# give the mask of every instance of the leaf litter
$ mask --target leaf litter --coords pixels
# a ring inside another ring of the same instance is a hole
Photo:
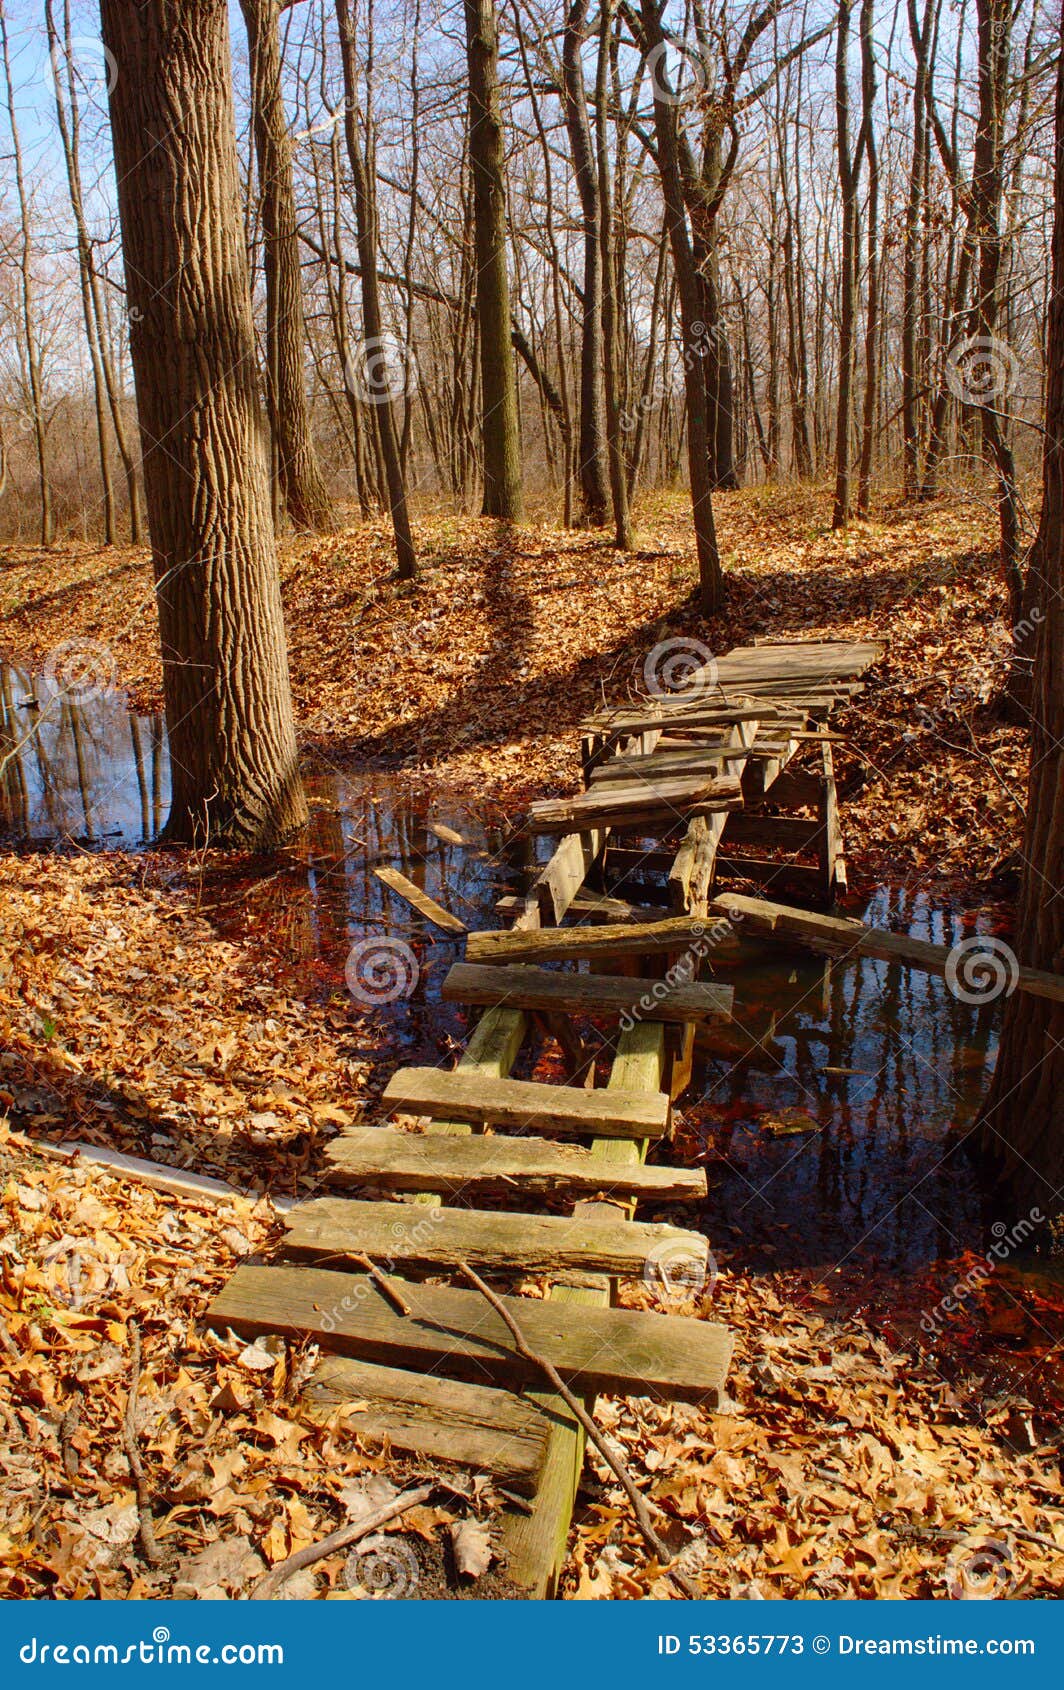
[[[424,1469],[358,1441],[358,1403],[310,1417],[299,1400],[314,1352],[207,1333],[201,1316],[240,1258],[270,1249],[278,1230],[272,1197],[315,1190],[324,1142],[371,1103],[378,1076],[349,1020],[327,997],[306,1001],[263,971],[256,933],[213,923],[200,911],[202,888],[166,854],[7,857],[0,866],[5,925],[0,948],[0,1412],[6,1471],[0,1486],[0,1592],[15,1596],[230,1596]],[[755,637],[887,637],[888,651],[862,699],[835,715],[849,857],[858,886],[889,876],[954,887],[979,908],[1010,893],[1025,790],[1026,737],[991,709],[1007,655],[1006,607],[985,511],[961,495],[830,535],[823,494],[801,490],[723,497],[719,520],[732,578],[727,620],[706,624],[685,601],[693,576],[689,523],[677,500],[649,502],[634,560],[589,537],[534,524],[512,539],[471,518],[422,518],[423,577],[413,595],[391,584],[388,535],[371,523],[324,542],[289,541],[282,564],[297,710],[306,755],[330,766],[386,766],[517,808],[531,792],[570,789],[577,775],[575,721],[603,699],[639,693],[645,652],[658,640],[692,634],[717,651]],[[1000,1351],[1048,1330],[1061,1312],[1033,1290],[968,1311],[980,1339],[947,1360],[908,1320],[897,1331],[859,1294],[846,1303],[792,1271],[747,1273],[738,1259],[688,1311],[725,1322],[737,1338],[728,1399],[716,1413],[641,1399],[599,1400],[597,1415],[656,1508],[667,1538],[708,1595],[756,1598],[985,1595],[964,1570],[988,1539],[999,1545],[995,1595],[1052,1595],[1064,1574],[1059,1422],[1000,1369]],[[7,625],[23,659],[76,635],[106,640],[135,702],[158,707],[159,676],[147,557],[72,546],[9,552]],[[675,1585],[647,1560],[614,1475],[591,1451],[578,1504],[562,1594],[587,1598],[675,1596]],[[384,1537],[447,1546],[475,1591],[495,1549],[496,1498],[483,1481]],[[231,1201],[183,1199],[90,1166],[49,1161],[32,1144],[73,1138],[219,1177],[235,1187]],[[121,1443],[134,1327],[144,1346],[136,1425],[162,1561],[153,1568],[142,1555],[135,1484]],[[299,1575],[292,1596],[352,1595],[350,1560],[341,1555]],[[141,613],[120,615],[107,575],[117,562],[145,592]],[[816,1130],[778,1111],[766,1132]],[[627,1283],[621,1300],[641,1307],[647,1288]]]

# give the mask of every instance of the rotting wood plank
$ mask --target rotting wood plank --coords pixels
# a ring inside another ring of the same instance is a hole
[[[536,1137],[480,1134],[463,1136],[382,1128],[350,1129],[326,1148],[331,1183],[411,1191],[432,1191],[450,1195],[479,1195],[491,1192],[530,1195],[637,1197],[656,1202],[700,1201],[708,1194],[705,1169],[642,1164],[607,1168],[589,1147]]]
[[[572,1268],[628,1277],[640,1275],[661,1250],[691,1262],[693,1272],[705,1268],[709,1246],[702,1235],[663,1223],[640,1223],[617,1217],[608,1204],[580,1204],[589,1212],[563,1216],[440,1207],[431,1209],[413,1202],[367,1201],[329,1195],[302,1203],[285,1216],[284,1255],[329,1266],[358,1267],[358,1254],[402,1270],[413,1267],[437,1270],[464,1262],[487,1273],[555,1274]]]
[[[535,931],[483,930],[470,934],[466,946],[466,961],[479,964],[534,963],[588,958],[607,959],[620,956],[667,953],[690,944],[704,934],[704,923],[685,916],[630,924],[606,924],[565,927]]]
[[[460,1120],[520,1129],[536,1126],[561,1132],[637,1138],[662,1136],[669,1130],[669,1101],[664,1093],[636,1092],[628,1095],[604,1087],[597,1090],[465,1073],[462,1069],[449,1071],[428,1067],[411,1067],[395,1071],[382,1097],[383,1108],[419,1117]]]
[[[665,816],[679,821],[691,812],[741,808],[743,803],[739,780],[729,776],[680,776],[653,782],[631,782],[615,789],[598,785],[571,798],[537,801],[530,806],[526,826],[531,833],[542,833],[582,826],[608,826],[613,829],[628,829]]]
[[[241,1265],[210,1305],[205,1319],[212,1327],[249,1336],[274,1333],[293,1338],[327,1342],[336,1352],[392,1366],[446,1371],[449,1376],[522,1387],[542,1380],[540,1372],[515,1351],[507,1326],[476,1292],[393,1278],[411,1313],[400,1315],[368,1275],[281,1263],[269,1266]],[[725,1328],[691,1318],[624,1309],[587,1309],[530,1298],[504,1298],[532,1348],[551,1362],[573,1388],[581,1393],[602,1391],[715,1404],[726,1375],[733,1343]]]
[[[536,1490],[531,1515],[506,1515],[502,1537],[509,1577],[536,1599],[553,1595],[566,1554],[572,1511],[583,1467],[584,1431],[559,1398],[547,1392],[536,1393],[533,1398],[558,1418],[548,1442],[547,1454]],[[660,1022],[642,1022],[620,1037],[608,1085],[624,1091],[662,1088],[666,1073],[666,1030]],[[609,1303],[610,1283],[604,1279],[597,1286],[554,1285],[548,1302],[573,1313]],[[604,1165],[616,1170],[636,1165],[645,1153],[645,1144],[599,1139],[591,1148]]]
[[[660,910],[632,903],[626,900],[592,892],[581,892],[572,899],[568,913],[574,917],[611,922],[633,922],[655,921],[660,919]],[[516,916],[526,908],[526,900],[518,895],[502,895],[496,902],[495,908],[502,915]]]
[[[422,889],[393,867],[385,864],[374,868],[374,875],[435,926],[448,933],[463,935],[468,931],[466,924],[438,903]]]
[[[527,898],[528,905],[537,909],[541,920],[549,925],[561,922],[595,862],[601,854],[605,844],[608,829],[592,828],[584,832],[568,832],[558,843],[548,863],[539,870],[529,887]]]
[[[337,1356],[322,1356],[306,1385],[303,1399],[308,1409],[333,1414],[340,1405],[351,1405],[344,1427],[363,1441],[493,1474],[519,1493],[532,1491],[543,1463],[552,1422],[548,1412],[528,1398],[494,1387],[451,1380]]]
[[[871,928],[854,919],[828,916],[737,894],[728,894],[714,900],[714,909],[720,908],[721,913],[736,912],[745,930],[767,935],[848,961],[864,957],[910,965],[929,973],[943,975],[957,949],[901,934]],[[1019,966],[1005,969],[1005,979],[1013,981],[1013,988],[1057,1002],[1064,1002],[1064,976]],[[972,951],[955,963],[965,986],[972,986],[979,954]],[[986,969],[995,978],[1005,961],[993,951],[993,936],[987,936]]]
[[[622,1014],[638,1018],[646,1013],[644,1000],[651,987],[655,988],[653,1010],[655,1020],[686,1021],[731,1013],[734,992],[728,987],[711,984],[666,986],[662,983],[624,977],[555,972],[527,965],[486,966],[456,962],[445,979],[440,993],[445,1001],[497,1006],[504,1004],[526,1009],[555,1009],[577,1014]]]

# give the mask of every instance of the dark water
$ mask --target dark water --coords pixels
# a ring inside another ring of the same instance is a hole
[[[738,1250],[751,1265],[827,1274],[912,1271],[980,1247],[988,1221],[965,1143],[992,1059],[1001,1003],[973,1006],[955,1000],[941,979],[867,960],[843,966],[747,939],[711,954],[712,973],[735,987],[735,1021],[709,1030],[683,1108],[673,1153],[706,1160],[712,1194],[703,1220],[715,1244]],[[381,863],[398,868],[471,928],[501,925],[496,900],[518,884],[518,863],[507,854],[508,818],[499,810],[479,810],[438,790],[419,798],[395,775],[319,775],[311,784],[312,820],[300,842],[274,857],[209,871],[197,884],[198,907],[229,937],[256,940],[261,971],[335,1008],[346,1052],[378,1058],[385,1072],[399,1059],[439,1060],[464,1038],[464,1016],[439,1000],[440,983],[463,944],[432,927],[372,872]],[[10,667],[2,672],[0,831],[11,846],[93,845],[132,850],[152,842],[165,818],[168,759],[159,720],[132,716],[117,692],[62,699],[42,680]],[[932,907],[920,893],[884,886],[861,911],[869,922],[950,945],[973,930],[959,914]]]

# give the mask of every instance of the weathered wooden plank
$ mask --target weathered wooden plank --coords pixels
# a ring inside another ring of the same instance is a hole
[[[820,867],[784,859],[761,859],[748,856],[719,853],[717,860],[718,877],[723,878],[744,878],[758,885],[790,890],[798,896],[809,897],[815,901],[822,897],[823,879]]]
[[[618,828],[634,827],[663,814],[677,821],[694,809],[705,811],[742,808],[742,798],[739,780],[729,776],[670,777],[658,781],[625,783],[622,790],[592,786],[588,791],[566,799],[536,801],[531,805],[527,823],[529,830],[536,833],[596,825]]]
[[[382,1189],[429,1191],[470,1196],[490,1192],[536,1195],[638,1197],[653,1201],[699,1201],[707,1195],[705,1170],[637,1164],[621,1168],[605,1166],[589,1147],[536,1137],[480,1134],[465,1137],[382,1128],[351,1129],[326,1147],[331,1183],[372,1186]]]
[[[586,831],[569,833],[559,841],[549,861],[537,874],[528,891],[528,903],[538,909],[541,921],[549,925],[561,922],[581,888],[593,865],[602,852],[607,836],[607,829],[590,828]]]
[[[790,810],[808,806],[818,807],[822,788],[821,776],[804,769],[784,769],[767,787],[764,795],[773,804]]]
[[[825,742],[823,746],[823,770],[822,816],[823,830],[821,849],[826,901],[830,903],[836,895],[846,893],[847,877],[831,744]]]
[[[729,727],[743,720],[756,719],[760,716],[767,720],[775,718],[776,707],[761,700],[736,698],[730,701],[701,704],[680,699],[674,703],[664,700],[657,706],[644,709],[619,707],[585,720],[580,726],[582,731],[593,732],[610,743],[620,736],[628,736],[654,729],[671,733],[678,724],[695,727]]]
[[[556,1416],[530,1516],[509,1515],[504,1522],[503,1539],[509,1576],[535,1598],[551,1596],[565,1558],[571,1514],[583,1464],[584,1432],[560,1399],[547,1393],[535,1393],[535,1399]],[[621,1090],[660,1089],[666,1073],[666,1031],[662,1024],[643,1022],[624,1033],[619,1041],[609,1083]],[[597,1286],[553,1286],[549,1300],[567,1310],[601,1307],[610,1301],[609,1281],[601,1280]],[[645,1152],[645,1145],[617,1140],[597,1140],[593,1152],[614,1170],[635,1166]]]
[[[818,852],[823,836],[822,821],[796,817],[770,815],[749,809],[728,817],[724,833],[724,843],[727,848],[733,845],[769,847],[792,852]]]
[[[468,930],[465,924],[434,900],[423,890],[390,865],[381,865],[374,869],[375,876],[407,902],[432,924],[444,931],[455,934],[465,934]]]
[[[549,1414],[531,1400],[497,1388],[398,1369],[345,1357],[323,1356],[303,1391],[308,1408],[331,1413],[341,1404],[358,1405],[344,1423],[361,1440],[491,1473],[519,1492],[530,1492],[542,1467],[552,1422]]]
[[[645,1013],[643,1001],[649,988],[654,987],[653,1011],[655,1020],[685,1021],[730,1014],[734,994],[730,988],[709,984],[668,987],[661,983],[621,977],[555,972],[527,965],[493,966],[459,963],[452,965],[440,992],[445,1001],[490,1005],[504,1004],[527,1009],[557,1009],[576,1014],[625,1014],[639,1018]]]
[[[611,922],[630,922],[652,921],[660,919],[660,911],[624,900],[593,892],[581,892],[575,896],[570,904],[568,913],[574,917]],[[503,916],[518,916],[526,908],[526,899],[518,895],[503,895],[496,901],[495,908]]]
[[[424,1206],[413,1202],[366,1201],[329,1195],[302,1203],[285,1216],[284,1254],[332,1267],[356,1267],[359,1253],[393,1268],[441,1269],[465,1262],[490,1274],[499,1272],[553,1275],[571,1268],[631,1277],[640,1275],[659,1250],[675,1251],[696,1270],[705,1268],[709,1246],[702,1235],[666,1224],[630,1222],[612,1212],[609,1204],[581,1204],[580,1208],[591,1212],[564,1216]]]
[[[418,1117],[461,1120],[525,1130],[532,1125],[568,1133],[629,1137],[657,1137],[667,1132],[669,1123],[669,1100],[662,1094],[639,1092],[624,1096],[602,1087],[598,1090],[505,1078],[491,1079],[483,1075],[425,1067],[410,1067],[398,1070],[389,1081],[382,1098],[384,1108]]]
[[[602,960],[620,956],[665,953],[687,946],[704,934],[704,924],[686,917],[636,923],[583,925],[537,931],[485,930],[469,934],[466,947],[466,961],[479,964],[534,963],[591,958]]]
[[[955,949],[901,934],[871,928],[853,919],[823,915],[736,894],[728,894],[714,901],[714,909],[738,911],[744,930],[765,934],[846,960],[864,957],[906,964],[932,974],[943,974]],[[1064,1003],[1064,976],[1019,966],[1006,972],[1017,990]],[[959,964],[965,986],[973,986],[977,956],[970,952]],[[990,979],[995,977],[1002,960],[989,949],[987,967]]]
[[[542,1381],[542,1374],[515,1351],[507,1326],[476,1291],[397,1281],[411,1314],[399,1315],[369,1276],[280,1263],[272,1266],[240,1266],[212,1303],[205,1318],[212,1327],[251,1336],[266,1333],[325,1342],[338,1353],[402,1368],[440,1369],[455,1377],[521,1386]],[[504,1298],[534,1351],[549,1360],[578,1393],[601,1391],[713,1403],[724,1382],[733,1344],[725,1328],[691,1318],[622,1309],[586,1309],[529,1298]]]

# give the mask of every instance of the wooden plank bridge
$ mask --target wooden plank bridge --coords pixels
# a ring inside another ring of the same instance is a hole
[[[646,1274],[662,1258],[704,1274],[709,1243],[701,1232],[633,1219],[640,1199],[695,1204],[706,1194],[705,1172],[645,1160],[669,1136],[672,1105],[689,1081],[696,1028],[731,1015],[731,988],[699,981],[694,935],[703,932],[714,891],[729,879],[791,891],[828,905],[846,880],[827,714],[855,691],[881,649],[871,644],[808,642],[734,649],[682,695],[637,701],[597,715],[582,726],[584,792],[531,805],[526,837],[557,836],[548,861],[530,867],[525,893],[499,900],[510,928],[467,935],[465,960],[450,969],[443,996],[483,1011],[455,1070],[399,1069],[385,1091],[381,1109],[406,1124],[351,1127],[328,1148],[326,1183],[336,1190],[288,1211],[280,1261],[240,1267],[209,1310],[211,1324],[246,1335],[277,1333],[321,1347],[306,1399],[322,1409],[357,1400],[359,1436],[423,1457],[490,1473],[515,1499],[502,1516],[507,1575],[534,1597],[552,1595],[563,1563],[585,1446],[582,1426],[518,1347],[505,1321],[461,1275],[464,1264],[507,1286],[504,1302],[533,1352],[550,1363],[590,1408],[598,1392],[715,1404],[726,1378],[732,1343],[723,1326],[697,1317],[616,1307],[617,1280]],[[545,1084],[511,1075],[549,1037],[564,1054],[566,1083]],[[580,1027],[589,1016],[611,1025],[609,1077],[596,1084],[596,1058]],[[462,926],[411,885],[411,902],[439,926]],[[540,1296],[513,1294],[532,1275]]]

